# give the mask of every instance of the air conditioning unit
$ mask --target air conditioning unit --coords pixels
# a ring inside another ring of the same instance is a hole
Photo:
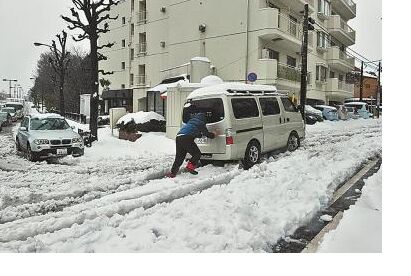
[[[269,50],[267,49],[262,49],[262,59],[269,59]]]

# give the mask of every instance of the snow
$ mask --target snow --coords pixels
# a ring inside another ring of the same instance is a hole
[[[210,75],[205,77],[201,80],[201,84],[211,85],[215,85],[224,83],[224,82],[220,77],[212,75]]]
[[[329,222],[333,220],[333,217],[329,215],[325,214],[324,216],[323,214],[320,218],[320,220],[324,221],[325,222]]]
[[[325,105],[315,105],[316,107],[320,107],[332,110],[338,110],[334,107]]]
[[[137,124],[143,124],[152,120],[163,121],[165,121],[164,117],[161,115],[157,113],[153,112],[147,112],[139,111],[141,112],[134,113],[130,113],[125,115],[118,120],[117,124],[121,124],[122,123],[126,124],[129,122],[133,121]]]
[[[210,63],[210,60],[206,57],[195,57],[190,60],[192,61],[201,61]]]
[[[365,186],[363,189],[361,198],[348,210],[343,213],[343,217],[336,229],[326,234],[320,246],[318,251],[323,253],[332,252],[345,253],[343,252],[362,253],[382,253],[382,168],[378,172],[369,178],[365,180]]]
[[[262,85],[255,85],[240,83],[233,82],[231,83],[226,83],[209,86],[197,89],[190,93],[187,99],[191,99],[199,97],[210,96],[224,95],[228,94],[227,90],[242,91],[277,91],[276,86]]]
[[[63,118],[60,114],[50,113],[44,113],[46,114],[38,113],[31,113],[31,117],[34,119],[35,118],[42,120],[42,119],[53,118]]]
[[[279,238],[292,234],[294,230],[308,221],[330,201],[337,186],[357,171],[364,161],[381,153],[381,120],[359,120],[326,122],[307,127],[307,136],[300,149],[292,153],[287,152],[264,159],[262,163],[247,171],[240,169],[236,163],[229,163],[222,167],[207,166],[200,168],[197,177],[183,172],[174,179],[162,178],[170,168],[174,158],[175,144],[162,133],[146,133],[134,143],[117,139],[117,133],[112,134],[109,128],[99,128],[99,141],[85,149],[85,155],[79,158],[68,157],[54,162],[31,163],[14,154],[14,147],[7,136],[0,136],[0,217],[0,251],[5,252],[269,252]]]

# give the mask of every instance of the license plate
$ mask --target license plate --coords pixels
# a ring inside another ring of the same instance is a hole
[[[196,138],[195,141],[197,144],[206,144],[208,142],[208,138],[207,137],[204,137],[200,138]]]
[[[57,155],[67,155],[67,149],[57,149]]]

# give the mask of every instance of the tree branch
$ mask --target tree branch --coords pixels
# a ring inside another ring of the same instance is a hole
[[[108,43],[104,45],[102,45],[97,47],[98,50],[100,50],[104,48],[110,48],[116,44],[114,43]]]
[[[111,75],[115,73],[112,71],[107,72],[103,70],[99,70],[99,74],[100,73],[103,75]]]

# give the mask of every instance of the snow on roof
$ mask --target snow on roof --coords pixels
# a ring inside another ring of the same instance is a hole
[[[315,105],[316,107],[320,107],[329,109],[334,110],[338,110],[334,107],[325,105]]]
[[[345,103],[345,105],[365,105],[368,103],[362,102],[347,102],[349,103]]]
[[[201,80],[201,84],[214,85],[221,84],[225,82],[219,77],[214,75],[210,75],[205,77]]]
[[[41,114],[43,113],[39,113],[37,114],[31,114],[31,118],[34,119],[41,119],[39,120],[50,118],[65,118],[60,115],[61,114],[51,113],[47,113]]]
[[[125,115],[118,120],[117,124],[121,124],[122,123],[127,124],[127,123],[132,121],[133,119],[136,124],[142,124],[148,122],[152,120],[163,121],[165,121],[165,118],[159,114],[154,112],[147,112],[139,111],[141,112],[134,113],[130,113]]]
[[[23,107],[23,103],[19,102],[7,102],[4,104],[9,105],[22,105]]]
[[[227,90],[250,91],[277,91],[276,87],[275,86],[263,85],[254,85],[241,83],[227,82],[226,83],[200,88],[193,91],[187,98],[188,99],[206,96],[213,95],[227,95],[228,91]]]
[[[210,64],[210,60],[208,58],[204,57],[194,57],[190,60],[193,61],[200,61],[209,62]]]
[[[179,86],[177,85],[182,85],[189,82],[188,80],[179,80],[179,81],[171,83],[165,84],[160,84],[154,87],[149,89],[148,92],[158,92],[162,93],[166,92],[168,88],[173,88]]]

